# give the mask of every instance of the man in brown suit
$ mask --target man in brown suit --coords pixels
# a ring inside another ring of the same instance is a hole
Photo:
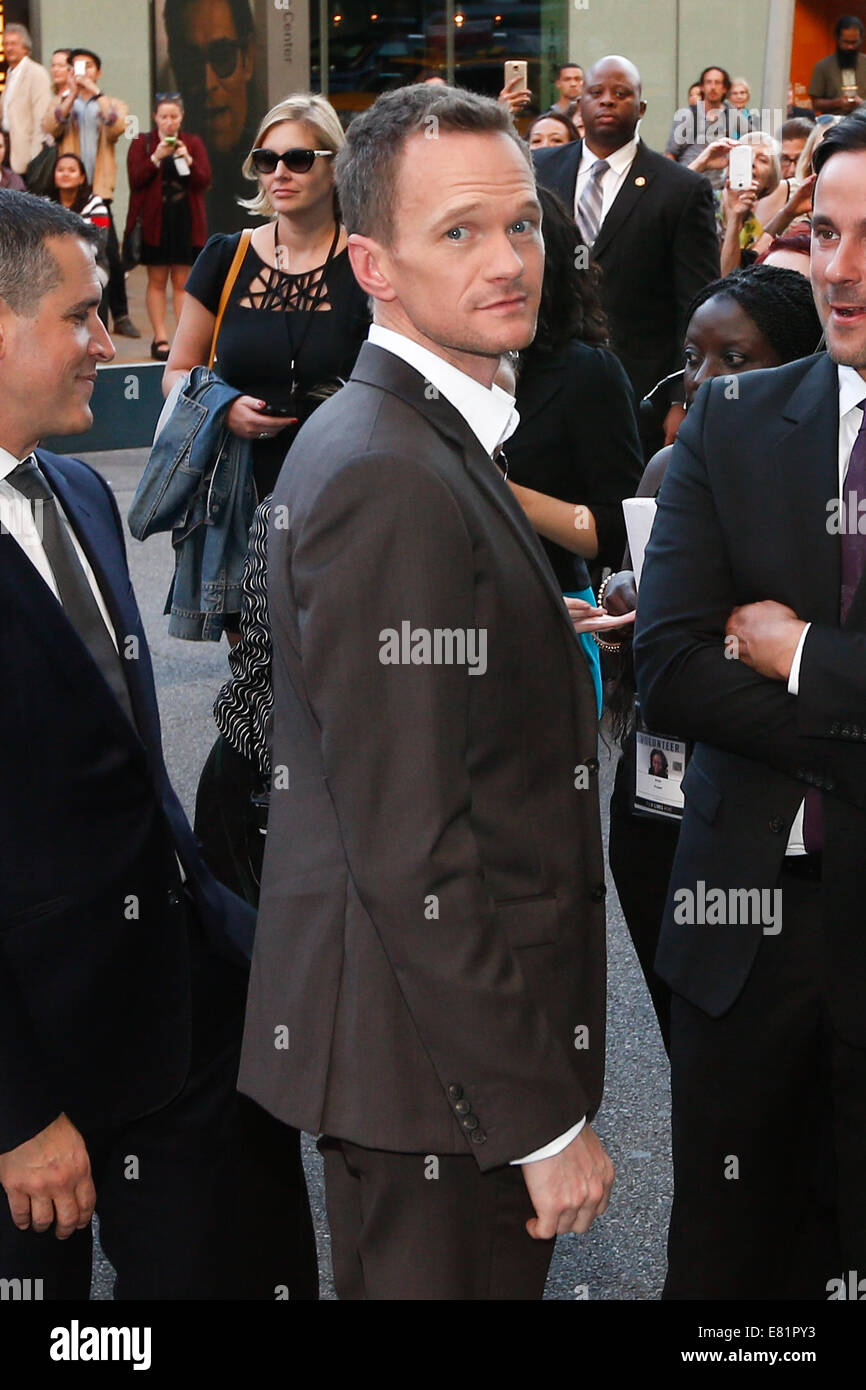
[[[277,1116],[321,1137],[337,1291],[342,1298],[516,1299],[541,1298],[555,1234],[585,1231],[607,1204],[613,1167],[589,1124],[601,1097],[604,1051],[604,873],[598,809],[596,711],[591,676],[546,557],[492,457],[516,424],[512,397],[492,384],[503,352],[525,347],[533,338],[543,270],[543,242],[532,168],[506,113],[493,101],[449,88],[418,86],[388,93],[352,123],[336,170],[354,274],[375,305],[373,326],[349,382],[301,430],[274,492],[268,563],[275,711],[270,819],[240,1087]]]

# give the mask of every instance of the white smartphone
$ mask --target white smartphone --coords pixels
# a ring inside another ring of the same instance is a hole
[[[504,85],[508,86],[511,82],[515,83],[514,90],[525,90],[528,86],[527,60],[509,60],[504,63]]]
[[[742,145],[738,144],[731,148],[729,158],[729,181],[731,189],[741,191],[751,188],[753,180],[753,155],[754,151],[752,145]]]
[[[73,65],[73,69],[75,77],[82,77],[86,76],[86,59],[76,59]]]

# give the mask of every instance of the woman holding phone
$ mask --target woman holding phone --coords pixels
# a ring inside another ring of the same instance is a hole
[[[345,139],[336,111],[321,95],[292,95],[266,113],[244,167],[245,175],[259,184],[256,195],[241,205],[269,221],[255,228],[231,291],[218,337],[216,370],[221,378],[244,393],[228,409],[228,429],[253,443],[253,473],[259,501],[269,494],[300,422],[350,374],[370,322],[367,301],[352,273],[335,195],[333,162]],[[207,363],[219,301],[242,233],[211,236],[189,278],[182,316],[162,384],[165,395],[194,366]]]
[[[140,134],[131,144],[128,156],[128,171],[131,194],[126,230],[127,237],[140,219],[142,239],[141,262],[147,269],[146,305],[153,331],[151,355],[157,361],[167,361],[169,353],[166,319],[168,282],[171,278],[175,316],[180,321],[187,275],[206,239],[204,194],[212,178],[206,147],[199,137],[181,131],[184,109],[180,93],[161,93],[156,96],[153,130]]]

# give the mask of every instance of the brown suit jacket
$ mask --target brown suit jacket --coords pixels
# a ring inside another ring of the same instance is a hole
[[[274,652],[273,791],[239,1088],[292,1125],[375,1148],[409,1152],[471,1153],[485,1171],[532,1152],[598,1109],[603,1080],[605,977],[603,857],[598,809],[595,700],[590,675],[545,554],[498,471],[460,414],[401,359],[365,343],[348,386],[316,412],[297,437],[275,488],[269,542],[269,600]],[[475,632],[474,662],[447,661],[448,645]],[[389,663],[389,629],[402,638],[408,623],[407,663]],[[426,664],[423,634],[447,631],[437,663]]]

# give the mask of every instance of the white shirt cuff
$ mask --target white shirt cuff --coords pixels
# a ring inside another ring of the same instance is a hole
[[[566,1148],[581,1131],[587,1121],[585,1116],[579,1123],[569,1129],[566,1133],[555,1139],[543,1147],[520,1159],[510,1161],[510,1167],[539,1161],[554,1156]]]
[[[811,624],[807,623],[802,632],[795,651],[792,662],[787,684],[788,692],[794,696],[798,695],[799,679],[801,660],[804,643]]]

